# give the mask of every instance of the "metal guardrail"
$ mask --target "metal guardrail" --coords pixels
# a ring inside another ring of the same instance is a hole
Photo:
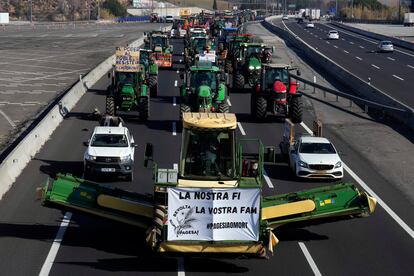
[[[326,92],[330,93],[337,96],[337,102],[339,97],[345,98],[350,100],[350,107],[352,107],[352,103],[354,102],[358,104],[363,104],[365,112],[367,113],[369,107],[382,110],[386,109],[390,111],[393,111],[411,114],[411,111],[387,105],[372,101],[356,96],[343,92],[326,87],[316,83],[315,81],[310,81],[300,77],[296,75],[290,75],[295,79],[304,83],[304,89],[306,89],[306,84],[307,84],[314,88],[313,93],[316,93],[316,89],[321,89],[324,93],[324,97],[326,97]]]

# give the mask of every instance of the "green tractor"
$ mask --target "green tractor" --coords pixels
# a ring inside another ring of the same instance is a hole
[[[150,97],[149,88],[146,83],[146,74],[144,66],[140,64],[140,60],[139,56],[140,52],[139,48],[131,47],[118,47],[116,51],[116,61],[111,73],[108,73],[108,77],[112,80],[110,85],[107,90],[106,103],[106,114],[113,116],[116,116],[118,112],[131,112],[138,111],[140,120],[146,120],[149,116],[149,111]]]
[[[185,74],[180,75],[183,81],[180,91],[181,100],[180,111],[181,114],[188,112],[211,112],[228,113],[230,108],[227,101],[228,97],[227,85],[228,79],[228,75],[221,72],[219,68],[215,66],[212,66],[210,62],[203,62],[199,61],[188,69]]]
[[[249,43],[250,41],[251,34],[238,34],[228,38],[228,41],[223,44],[223,48],[222,55],[225,60],[225,71],[229,73],[233,73],[233,63],[236,62],[238,57],[239,57],[240,53],[241,44],[245,43]]]
[[[147,36],[144,40],[145,49],[148,49],[152,51],[152,56],[159,68],[165,68],[163,67],[172,68],[172,60],[173,46],[171,45],[167,34],[163,32],[159,31],[154,31],[147,33],[143,34]]]
[[[234,56],[233,63],[233,88],[238,89],[244,89],[247,83],[251,88],[259,81],[262,64],[269,62],[269,54],[270,48],[264,44],[260,43],[241,43],[239,47],[238,55]]]
[[[153,195],[145,195],[131,192],[67,175],[58,174],[55,180],[46,184],[37,190],[38,194],[48,206],[79,211],[136,226],[146,231],[146,242],[153,251],[166,256],[170,253],[181,255],[201,256],[210,255],[225,257],[266,257],[272,254],[278,240],[273,231],[277,227],[290,223],[320,224],[345,219],[368,216],[374,212],[377,201],[351,184],[340,184],[285,194],[267,196],[263,196],[264,174],[264,163],[273,160],[272,147],[264,147],[258,139],[236,140],[237,122],[235,114],[185,113],[183,117],[183,129],[179,170],[158,168],[152,157],[154,149],[152,144],[146,145],[144,166],[153,168],[154,190]]]
[[[158,93],[158,67],[154,60],[152,56],[152,51],[147,49],[140,49],[140,64],[143,65],[146,73],[151,97],[157,97]]]
[[[254,119],[262,120],[266,118],[268,113],[282,115],[287,118],[290,118],[293,123],[302,123],[303,111],[302,94],[297,89],[297,82],[291,76],[290,71],[297,69],[285,64],[263,64],[260,75],[260,80],[252,90],[251,93],[251,114]],[[296,74],[300,75],[299,69]],[[279,81],[279,85],[275,82]]]
[[[209,46],[210,50],[216,51],[215,50],[215,46],[213,42],[207,37],[209,36],[200,36],[198,37],[191,37],[188,44],[187,45],[184,49],[184,61],[186,65],[186,66],[190,66],[194,64],[196,60],[196,56],[204,53]]]

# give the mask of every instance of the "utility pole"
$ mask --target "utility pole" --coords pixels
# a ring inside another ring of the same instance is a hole
[[[351,2],[351,17],[353,20],[354,16],[353,11],[353,7],[354,5],[353,0]]]
[[[31,25],[32,23],[32,0],[29,1],[30,7],[29,6],[30,10],[30,15],[29,13],[30,21]]]
[[[91,19],[91,2],[92,1],[88,0],[87,5],[88,3],[88,21],[92,20]]]
[[[100,0],[98,0],[97,15],[97,21],[101,20],[100,19]]]
[[[339,18],[338,17],[338,13],[339,15],[338,10],[338,0],[336,0],[336,6],[335,13],[335,17]]]

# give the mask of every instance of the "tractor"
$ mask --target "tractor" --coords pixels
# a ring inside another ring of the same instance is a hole
[[[236,34],[238,35],[230,36],[228,40],[224,45],[223,52],[222,50],[221,55],[225,60],[225,71],[229,73],[232,73],[233,69],[233,64],[237,59],[238,55],[239,57],[240,46],[242,43],[246,43],[250,42],[250,37],[253,35],[249,34]]]
[[[152,56],[159,68],[168,67],[172,67],[172,60],[173,46],[170,44],[168,36],[166,33],[159,31],[154,31],[147,33],[143,34],[147,36],[144,40],[145,48],[152,51]]]
[[[112,72],[108,73],[108,77],[111,78],[111,85],[108,86],[106,100],[106,114],[113,116],[117,115],[118,112],[131,112],[138,111],[140,120],[147,120],[149,113],[149,89],[146,83],[146,75],[144,66],[140,62],[140,49],[135,47],[117,47],[116,52],[116,61],[113,67]]]
[[[297,83],[291,76],[290,71],[296,70],[285,64],[263,64],[260,75],[260,81],[252,88],[251,95],[251,116],[258,120],[262,120],[266,118],[268,113],[277,114],[281,114],[286,117],[290,118],[293,123],[298,123],[302,122],[303,111],[302,94],[297,89]],[[300,75],[299,69],[296,74]]]
[[[203,61],[198,61],[195,65],[190,67],[185,74],[180,75],[183,81],[180,91],[181,100],[180,111],[181,114],[187,112],[195,111],[196,112],[214,112],[225,113],[229,112],[229,106],[227,101],[228,97],[227,85],[228,81],[228,75],[222,72],[218,67],[214,66],[209,62]]]
[[[202,36],[198,37],[192,37],[191,36],[190,41],[184,49],[184,61],[187,67],[193,65],[196,60],[196,56],[201,54],[201,55],[205,53],[206,49],[209,48],[210,50],[208,51],[213,51],[214,55],[214,61],[212,60],[209,61],[215,62],[215,47],[213,42],[207,36],[201,37]]]
[[[233,88],[238,89],[244,89],[247,83],[251,88],[259,81],[262,64],[269,61],[269,54],[270,48],[263,44],[259,43],[241,43],[239,49],[238,54],[233,60]]]
[[[152,51],[147,49],[140,49],[140,64],[143,65],[145,70],[151,97],[157,97],[158,91],[158,67],[154,60],[152,56]]]
[[[339,184],[284,194],[265,196],[263,187],[264,183],[264,164],[274,160],[274,147],[266,147],[257,139],[237,140],[237,122],[235,114],[185,113],[183,117],[183,128],[179,168],[173,169],[159,168],[152,158],[155,150],[153,144],[146,144],[144,166],[153,170],[154,191],[152,195],[135,193],[112,187],[107,184],[103,185],[69,175],[58,174],[56,179],[37,189],[37,194],[47,206],[87,213],[136,226],[146,231],[145,239],[149,247],[160,256],[179,255],[201,256],[265,258],[272,254],[278,240],[273,230],[279,226],[297,222],[309,225],[367,216],[375,212],[376,200],[357,188],[352,184]]]

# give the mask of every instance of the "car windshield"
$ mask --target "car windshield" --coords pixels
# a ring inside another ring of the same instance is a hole
[[[234,152],[234,132],[214,131],[196,131],[185,129],[184,134],[182,160],[184,167],[182,171],[184,178],[195,179],[205,178],[210,179],[219,179],[224,180],[234,178],[235,173]]]
[[[331,31],[328,33],[333,34],[337,34],[339,32],[335,31]]]
[[[125,135],[121,134],[95,134],[92,139],[91,144],[92,147],[127,147],[128,145],[127,139]]]
[[[272,68],[274,69],[270,69],[266,70],[265,77],[265,88],[268,89],[272,88],[273,85],[276,80],[278,80],[284,83],[284,84],[288,84],[289,82],[289,71],[283,68]]]
[[[214,72],[206,71],[193,71],[191,75],[191,84],[197,89],[202,85],[204,85],[209,86],[214,92],[216,89],[216,84],[217,80],[216,75]]]
[[[311,154],[335,154],[336,152],[332,144],[328,143],[301,143],[299,150],[300,153]]]
[[[392,45],[392,43],[388,41],[385,41],[380,43],[385,46]]]

